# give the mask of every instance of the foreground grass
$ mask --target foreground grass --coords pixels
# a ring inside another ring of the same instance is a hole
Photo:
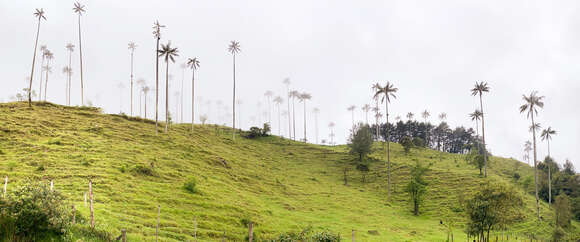
[[[10,177],[9,190],[29,178],[46,181],[54,180],[56,189],[67,195],[67,203],[74,204],[85,219],[90,216],[83,200],[90,178],[94,183],[96,223],[98,228],[117,236],[122,229],[127,229],[129,241],[155,241],[157,207],[161,206],[160,235],[161,241],[180,241],[193,240],[195,219],[197,223],[197,237],[203,241],[214,241],[226,234],[228,240],[242,241],[246,236],[245,221],[254,220],[256,237],[261,239],[270,238],[284,232],[297,232],[309,226],[316,230],[329,230],[348,238],[355,229],[357,241],[444,241],[447,237],[447,228],[439,223],[455,222],[454,237],[459,241],[467,240],[462,227],[466,220],[459,202],[474,192],[484,180],[476,169],[466,163],[462,155],[443,154],[432,150],[414,150],[406,156],[399,145],[392,144],[393,178],[393,197],[391,203],[386,201],[386,175],[383,144],[376,143],[372,156],[371,171],[367,176],[367,182],[362,182],[362,174],[354,169],[354,157],[348,154],[345,146],[328,147],[289,141],[275,136],[251,140],[238,137],[232,142],[230,129],[211,125],[197,125],[192,135],[189,125],[173,125],[168,134],[155,135],[154,124],[150,120],[130,119],[122,116],[102,114],[96,109],[66,107],[45,103],[35,104],[32,110],[24,103],[0,104],[0,175]],[[534,207],[535,201],[528,187],[517,184],[525,198],[525,220],[509,228],[510,232],[547,239],[552,231],[553,212],[543,202],[541,207],[542,221],[535,219]],[[427,173],[428,193],[420,216],[412,216],[408,197],[404,190],[410,166],[418,160],[431,165],[431,171]],[[494,157],[490,159],[489,180],[506,183],[518,183],[512,177],[515,170],[522,176],[520,182],[533,175],[533,169],[515,160]],[[197,181],[197,192],[193,194],[182,188],[192,178]],[[343,172],[345,167],[349,167],[347,186],[343,185]],[[575,223],[570,235],[580,235],[579,226]]]

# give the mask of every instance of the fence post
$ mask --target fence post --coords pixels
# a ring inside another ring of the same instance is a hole
[[[76,209],[74,204],[72,204],[72,224],[75,224],[76,222]]]
[[[356,230],[352,229],[352,242],[355,242],[355,231]]]
[[[90,214],[91,224],[91,228],[94,228],[94,211],[93,198],[92,181],[93,180],[89,180],[89,190],[90,208]]]
[[[53,180],[51,180],[50,183],[50,191],[53,191]]]
[[[126,242],[126,229],[122,229],[122,242]]]
[[[225,242],[226,240],[226,230],[224,229],[223,237],[222,238],[222,242]]]
[[[249,225],[249,242],[253,242],[253,222],[250,222]]]
[[[7,189],[8,178],[7,176],[5,177],[4,188],[3,197],[6,197]]]
[[[159,228],[160,212],[160,205],[158,205],[158,214],[157,218],[156,233],[156,242],[158,241]]]

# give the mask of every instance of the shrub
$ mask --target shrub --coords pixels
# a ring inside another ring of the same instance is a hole
[[[196,180],[194,178],[190,178],[184,185],[184,189],[189,192],[193,194],[198,193],[198,189],[196,187]]]
[[[33,241],[53,235],[64,235],[67,231],[71,217],[67,209],[64,204],[65,198],[57,191],[50,191],[49,186],[38,183],[28,183],[17,189],[6,198],[0,201],[0,208],[3,212],[0,216],[0,240],[10,238],[14,241]]]
[[[413,147],[413,143],[411,138],[407,136],[406,136],[402,138],[401,139],[399,143],[403,146],[403,147],[406,154],[408,154],[411,148]]]
[[[422,138],[418,137],[414,137],[412,140],[413,145],[416,147],[425,147],[425,142]]]
[[[151,168],[146,166],[141,165],[137,165],[131,169],[132,172],[139,175],[154,176],[156,176],[156,172]]]

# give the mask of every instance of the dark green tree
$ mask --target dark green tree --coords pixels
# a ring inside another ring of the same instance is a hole
[[[413,205],[413,213],[415,216],[419,215],[419,208],[422,203],[427,190],[426,188],[428,184],[424,179],[424,176],[428,169],[427,167],[423,167],[418,161],[415,166],[411,168],[411,179],[407,185],[406,190],[409,194]]]
[[[569,197],[564,193],[556,197],[555,202],[554,204],[556,225],[559,227],[566,228],[571,224],[572,213],[571,209],[571,205]]]
[[[407,136],[405,136],[398,142],[403,146],[405,154],[408,154],[413,146],[413,142],[411,138]]]
[[[480,175],[483,175],[484,161],[484,159],[483,152],[476,148],[472,148],[472,149],[468,154],[466,157],[466,160],[471,164],[475,166],[479,169],[480,173]]]
[[[367,124],[357,123],[353,128],[350,135],[349,140],[348,146],[351,154],[357,154],[359,157],[359,162],[362,162],[364,157],[371,152],[371,147],[373,142],[372,133],[370,128]]]

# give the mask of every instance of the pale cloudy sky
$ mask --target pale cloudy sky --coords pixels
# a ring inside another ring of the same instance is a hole
[[[119,81],[129,86],[129,53],[127,43],[134,40],[138,45],[135,54],[135,76],[146,80],[149,86],[154,85],[154,55],[155,41],[151,34],[153,21],[158,20],[165,25],[162,42],[169,40],[181,51],[177,63],[170,66],[172,76],[170,97],[181,89],[182,71],[178,66],[188,57],[198,56],[202,64],[197,74],[196,91],[204,102],[197,107],[200,113],[209,113],[210,122],[216,122],[218,115],[218,99],[231,108],[232,66],[227,46],[230,39],[241,42],[242,51],[237,58],[238,96],[242,101],[240,116],[243,128],[259,122],[267,105],[262,93],[269,89],[286,99],[283,78],[290,77],[292,89],[309,92],[314,97],[307,104],[308,140],[315,140],[312,107],[320,108],[319,123],[320,139],[328,138],[328,122],[335,121],[337,142],[345,142],[351,122],[351,114],[345,109],[350,105],[357,105],[356,119],[365,120],[359,107],[371,101],[371,84],[388,80],[399,88],[398,98],[392,102],[392,117],[410,112],[417,114],[426,109],[433,113],[432,122],[438,113],[447,112],[450,125],[474,126],[466,115],[478,106],[478,99],[471,96],[469,90],[477,80],[488,81],[492,91],[484,96],[487,138],[491,152],[506,157],[522,158],[524,141],[531,138],[528,129],[530,123],[518,110],[522,94],[537,90],[545,97],[545,106],[538,119],[543,127],[551,126],[559,132],[552,142],[552,154],[560,164],[567,157],[580,169],[580,112],[577,94],[580,90],[580,4],[576,1],[408,1],[313,1],[307,0],[285,1],[186,1],[182,0],[148,1],[84,0],[87,12],[82,18],[84,66],[87,98],[108,113],[118,113],[121,99],[124,113],[129,113],[129,90],[125,88],[120,98]],[[41,23],[40,42],[54,53],[53,72],[49,77],[48,100],[57,103],[64,103],[65,76],[61,71],[68,61],[65,44],[71,42],[78,46],[76,18],[72,11],[73,1],[53,0],[32,0],[16,1],[0,0],[0,41],[4,58],[0,59],[3,77],[0,100],[6,101],[25,86],[30,72],[36,22],[32,14],[35,8],[44,8],[48,20]],[[73,104],[79,104],[78,49],[73,54]],[[190,121],[190,72],[185,72],[185,121]],[[302,138],[302,103],[296,103],[297,137]],[[273,132],[278,133],[277,110],[273,108]],[[540,158],[546,155],[546,143],[538,142]],[[149,95],[148,116],[152,118],[153,95]],[[39,77],[38,72],[34,76],[33,88],[37,89]],[[287,133],[288,125],[283,117],[282,132]],[[170,109],[175,110],[175,100],[170,100]]]

